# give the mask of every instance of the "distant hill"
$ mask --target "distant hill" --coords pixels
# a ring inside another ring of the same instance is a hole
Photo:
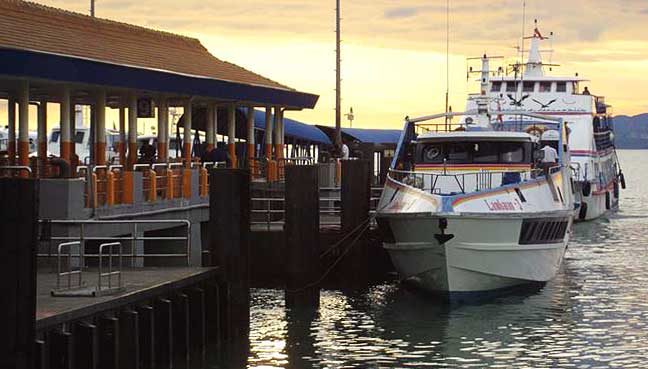
[[[648,149],[648,113],[644,113],[636,116],[627,116],[623,115],[614,117],[614,126],[615,144],[618,149]]]

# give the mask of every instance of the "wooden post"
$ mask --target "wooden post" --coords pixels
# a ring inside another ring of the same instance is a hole
[[[155,352],[155,362],[158,368],[173,368],[173,339],[172,316],[172,304],[170,300],[166,299],[160,299],[155,302],[154,309],[155,315],[154,319],[155,323],[155,334],[154,338]]]
[[[119,318],[119,334],[120,348],[119,352],[120,358],[120,367],[125,368],[140,369],[140,352],[139,337],[141,333],[139,325],[139,313],[134,310],[128,309],[121,312]]]
[[[229,317],[225,328],[226,335],[226,359],[233,367],[246,365],[249,348],[249,319],[250,307],[249,284],[249,243],[250,221],[250,171],[242,169],[212,169],[210,176],[210,220],[209,225],[211,233],[210,240],[211,265],[218,265],[224,270],[224,282],[229,286],[229,294],[226,308],[221,310]]]
[[[355,232],[360,232],[363,228],[362,223],[366,222],[369,216],[370,194],[370,169],[369,162],[365,160],[342,160],[341,197],[342,208],[341,221],[343,234],[350,232],[359,227],[361,228]],[[359,237],[351,247],[350,251],[340,265],[340,271],[342,271],[342,278],[353,286],[360,286],[367,283],[368,275],[368,243],[365,237]],[[353,240],[357,237],[353,236],[349,238]]]
[[[102,369],[117,369],[121,368],[119,360],[120,358],[120,348],[119,319],[115,317],[106,316],[98,318],[98,325],[97,323],[99,338],[100,355],[99,368]]]
[[[84,322],[79,322],[74,325],[73,329],[75,358],[75,364],[77,368],[98,369],[99,352],[97,325]]]
[[[286,166],[285,206],[286,274],[286,291],[285,296],[287,308],[300,307],[319,308],[319,286],[307,286],[319,279],[319,201],[318,170],[317,166]]]
[[[206,336],[205,291],[200,288],[194,288],[186,291],[189,301],[189,307],[190,361],[190,367],[193,368],[204,367],[206,363]]]
[[[74,368],[74,354],[72,334],[69,332],[61,330],[55,330],[48,333],[49,352],[49,364],[51,369],[70,369]]]
[[[172,301],[173,342],[174,351],[173,366],[175,368],[189,368],[189,358],[190,352],[189,347],[190,343],[189,340],[190,336],[189,329],[189,311],[188,296],[185,294],[181,293],[172,297],[171,301]]]
[[[140,351],[140,369],[155,369],[155,330],[154,317],[155,313],[153,307],[145,304],[137,309],[139,321],[138,320],[139,335],[138,340]]]
[[[0,221],[0,229],[3,239],[0,249],[0,291],[2,291],[4,301],[0,306],[0,326],[4,333],[0,337],[0,368],[30,368],[34,355],[36,303],[36,258],[38,227],[38,182],[30,179],[18,179],[0,178],[0,185]]]

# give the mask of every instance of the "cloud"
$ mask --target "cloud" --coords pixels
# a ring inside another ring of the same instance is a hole
[[[397,8],[393,8],[385,10],[384,17],[388,19],[396,19],[409,18],[414,16],[418,14],[422,11],[424,7],[399,7]]]

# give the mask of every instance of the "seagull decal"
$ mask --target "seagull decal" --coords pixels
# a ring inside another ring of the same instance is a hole
[[[510,105],[513,106],[521,107],[524,100],[525,100],[530,97],[529,96],[528,94],[521,97],[521,98],[519,101],[515,99],[512,95],[513,94],[507,94],[508,98],[511,100]]]
[[[538,103],[541,107],[541,109],[543,109],[547,108],[555,102],[558,100],[556,99],[554,99],[545,104],[535,99],[531,99],[535,102]]]

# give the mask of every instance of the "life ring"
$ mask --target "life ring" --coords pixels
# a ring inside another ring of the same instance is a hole
[[[587,203],[581,201],[579,213],[579,218],[580,220],[584,220],[586,217],[588,208]]]
[[[590,195],[591,191],[591,185],[589,181],[584,181],[582,185],[582,193],[584,197],[588,197]]]
[[[536,125],[532,126],[531,126],[526,129],[525,132],[531,135],[533,135],[539,138],[541,137],[545,130],[541,127],[535,126]]]

